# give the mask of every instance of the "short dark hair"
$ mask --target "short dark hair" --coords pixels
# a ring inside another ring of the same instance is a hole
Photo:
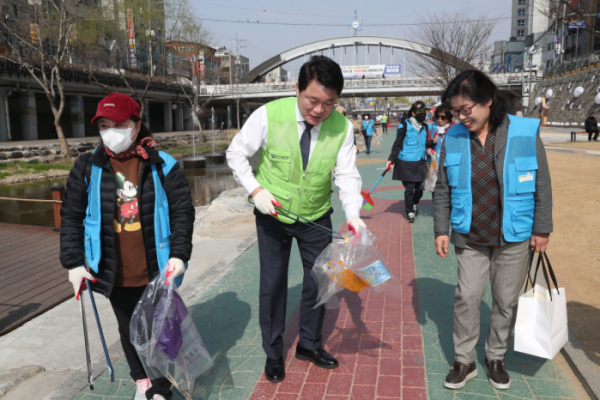
[[[442,103],[450,108],[450,99],[455,96],[460,96],[481,104],[488,102],[491,99],[489,122],[491,128],[497,128],[503,121],[506,115],[505,102],[497,87],[485,73],[477,70],[467,70],[458,74],[448,85],[442,97]]]
[[[437,118],[440,114],[444,114],[449,122],[450,121],[452,120],[452,115],[448,106],[444,105],[441,105],[437,107],[434,113],[434,118],[438,119]]]
[[[312,56],[308,62],[304,63],[300,69],[298,81],[299,92],[303,92],[307,88],[311,81],[316,80],[328,88],[335,90],[338,96],[340,96],[342,92],[344,84],[344,78],[340,67],[336,62],[329,58],[324,56]]]

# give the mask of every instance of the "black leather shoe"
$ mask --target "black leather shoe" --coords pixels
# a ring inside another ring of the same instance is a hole
[[[285,367],[284,362],[282,356],[276,359],[267,358],[264,371],[267,379],[272,383],[278,383],[284,380],[285,376]]]
[[[471,379],[477,376],[476,364],[474,362],[468,365],[463,363],[458,362],[454,362],[450,371],[446,377],[444,383],[444,387],[451,389],[459,389],[465,386],[466,382]]]
[[[297,359],[311,362],[318,367],[329,369],[334,369],[339,367],[338,361],[331,355],[322,349],[313,350],[309,350],[304,348],[298,344],[296,348],[296,351],[295,355]]]
[[[489,361],[485,358],[485,369],[489,376],[489,381],[492,386],[497,389],[505,390],[510,388],[510,379],[509,375],[504,366],[503,361],[499,360],[493,360]]]

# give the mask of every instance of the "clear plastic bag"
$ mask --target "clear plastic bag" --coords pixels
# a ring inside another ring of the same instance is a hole
[[[136,350],[150,379],[165,377],[187,398],[192,398],[198,378],[203,373],[212,367],[213,361],[183,301],[176,291],[175,279],[170,279],[168,284],[164,284],[165,279],[164,272],[149,283],[135,309],[130,324],[130,339]]]
[[[381,141],[381,136],[380,134],[376,134],[376,146],[379,147],[380,147]]]
[[[374,244],[376,238],[367,228],[359,228],[357,237],[351,231],[341,232],[349,240],[334,239],[318,257],[312,269],[312,274],[318,286],[318,301],[315,308],[323,304],[329,309],[339,308],[339,298],[335,295],[345,289],[355,292],[360,292],[364,290],[370,290],[399,298],[401,291],[401,284],[393,275],[387,267],[382,256]]]
[[[430,165],[426,175],[424,185],[424,189],[431,192],[434,192],[437,180],[438,164],[435,154],[432,157]]]

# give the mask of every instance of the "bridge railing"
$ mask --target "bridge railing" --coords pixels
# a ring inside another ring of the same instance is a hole
[[[242,97],[249,94],[261,93],[284,92],[294,92],[296,88],[296,82],[275,82],[271,83],[261,83],[218,85],[209,85],[201,86],[199,96],[238,96]],[[366,79],[346,79],[344,82],[344,89],[377,88],[381,88],[392,87],[396,88],[401,87],[411,88],[418,87],[424,87],[444,89],[436,79],[428,77],[408,77],[406,78],[388,78]],[[522,74],[493,74],[489,77],[498,85],[521,83],[523,79]],[[527,80],[527,74],[523,77]]]

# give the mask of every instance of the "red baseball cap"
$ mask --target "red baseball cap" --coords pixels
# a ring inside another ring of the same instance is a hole
[[[99,102],[96,114],[91,123],[93,126],[99,117],[105,117],[117,123],[123,123],[133,116],[140,118],[139,117],[140,108],[139,104],[128,95],[117,93],[111,93]]]

